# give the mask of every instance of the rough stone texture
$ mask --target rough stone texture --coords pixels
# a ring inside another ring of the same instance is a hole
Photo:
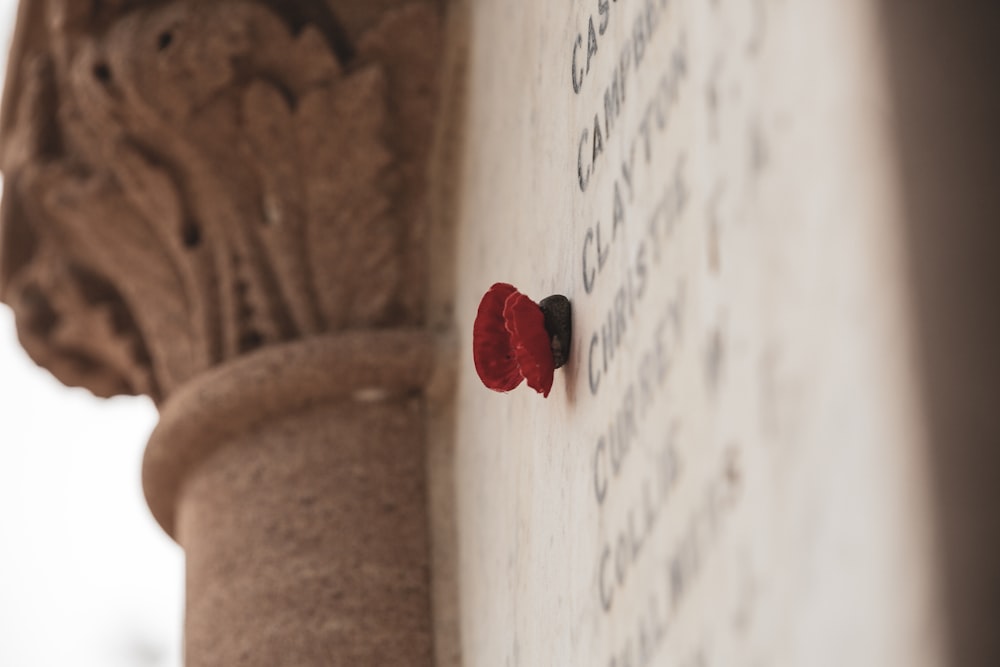
[[[416,395],[429,379],[435,359],[429,336],[418,330],[401,330],[348,332],[269,347],[199,375],[196,382],[187,383],[161,407],[160,421],[149,442],[144,459],[144,489],[153,514],[168,533],[176,536],[176,503],[190,474],[224,444],[238,439],[240,435],[321,403],[330,404],[337,402],[358,404]],[[411,435],[418,446],[423,434],[415,430]]]
[[[151,439],[145,463],[147,494],[154,512],[185,549],[187,564],[186,656],[188,665],[429,665],[432,659],[428,561],[429,553],[424,476],[423,403],[417,391],[427,381],[433,362],[428,336],[416,331],[367,336],[345,334],[267,348],[197,377],[172,396]],[[179,484],[184,490],[173,500]],[[340,380],[331,387],[330,375]]]
[[[179,507],[178,539],[187,553],[187,614],[185,633],[189,665],[429,665],[431,661],[431,624],[428,593],[427,542],[423,477],[424,449],[412,441],[412,433],[421,428],[422,416],[419,400],[410,398],[383,404],[321,404],[245,433],[236,447],[223,447],[190,477]]]
[[[426,4],[385,12],[355,39],[330,24],[334,15],[312,2],[313,11],[329,19],[300,25],[303,3],[271,3],[286,16],[255,2],[167,3],[130,11],[128,3],[57,2],[35,21],[45,21],[44,44],[23,45],[12,60],[0,158],[6,178],[0,262],[0,295],[17,313],[20,338],[32,357],[68,384],[86,386],[98,394],[147,393],[159,401],[196,373],[263,345],[348,328],[412,324],[422,321],[425,262],[424,168],[431,134],[438,17]]]
[[[427,170],[433,142],[441,14],[433,3],[288,1],[166,2],[27,0],[21,4],[0,122],[0,163],[5,179],[0,234],[0,296],[15,312],[21,341],[31,356],[67,384],[85,386],[98,395],[147,394],[159,404],[162,419],[148,446],[142,480],[151,510],[187,553],[186,665],[365,664],[428,665],[432,656],[424,390],[432,380],[436,347],[425,332],[428,220]]]

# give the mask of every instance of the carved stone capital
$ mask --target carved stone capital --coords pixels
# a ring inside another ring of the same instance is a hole
[[[319,0],[194,2],[23,0],[11,61],[0,127],[0,167],[6,176],[0,232],[0,297],[14,308],[21,341],[32,357],[66,384],[86,386],[98,395],[148,394],[159,404],[161,420],[147,448],[142,481],[156,520],[184,547],[187,558],[186,665],[430,664],[432,656],[423,389],[431,374],[434,347],[422,326],[427,268],[426,173],[433,126],[441,15],[427,3],[391,9],[389,0],[345,4],[343,17]]]
[[[428,5],[416,4],[370,16],[352,8],[348,26],[321,2],[95,2],[26,0],[13,56],[3,118],[0,161],[5,177],[0,246],[0,295],[16,312],[20,338],[31,356],[67,384],[86,386],[99,395],[145,393],[159,402],[196,374],[262,346],[345,330],[417,325],[422,321],[425,250],[424,176],[432,123],[440,16]]]

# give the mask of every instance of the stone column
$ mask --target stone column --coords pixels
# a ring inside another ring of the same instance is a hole
[[[144,484],[153,513],[185,549],[187,560],[187,653],[194,664],[356,664],[429,664],[428,548],[424,479],[423,412],[418,392],[430,373],[431,357],[427,337],[419,331],[333,335],[269,348],[201,375],[177,391],[165,405],[145,457]]]
[[[5,180],[0,246],[0,295],[16,312],[20,339],[33,358],[67,384],[87,387],[97,395],[148,394],[158,404],[162,418],[148,445],[143,474],[148,501],[157,521],[184,547],[187,557],[186,665],[429,665],[432,659],[423,390],[434,370],[433,345],[424,327],[427,217],[425,177],[434,117],[439,9],[425,4],[368,3],[341,9],[318,2],[170,2],[138,7],[132,2],[22,2],[3,104],[0,164]]]

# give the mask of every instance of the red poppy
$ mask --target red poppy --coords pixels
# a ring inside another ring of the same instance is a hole
[[[554,364],[549,335],[545,327],[544,316],[539,306],[525,295],[515,291],[505,301],[503,316],[519,371],[524,377],[531,388],[547,397],[552,387],[554,372]]]
[[[510,337],[505,327],[503,314],[505,301],[509,295],[518,292],[513,286],[505,283],[496,283],[486,293],[481,301],[474,324],[473,337],[473,352],[475,367],[480,378],[488,388],[501,392],[509,391],[517,387],[524,378],[519,371],[510,342]]]
[[[488,388],[501,392],[511,391],[526,379],[530,387],[547,397],[553,382],[554,366],[550,336],[545,327],[545,318],[539,305],[507,283],[496,283],[485,294],[480,304],[473,330],[473,352],[475,367],[480,378]]]

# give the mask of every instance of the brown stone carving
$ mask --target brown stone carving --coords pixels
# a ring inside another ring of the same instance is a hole
[[[150,506],[161,525],[185,547],[187,559],[186,665],[430,664],[431,657],[423,390],[431,374],[434,347],[423,330],[427,224],[425,179],[433,127],[441,15],[428,4],[287,2],[108,2],[24,0],[21,7],[4,98],[0,155],[5,182],[0,239],[0,297],[15,310],[20,339],[31,356],[66,384],[84,386],[99,395],[148,394],[159,404],[162,419],[147,448],[143,479]]]
[[[295,30],[283,17],[259,3],[170,3],[127,12],[128,3],[55,3],[48,14],[47,50],[20,53],[4,120],[2,165],[6,177],[0,290],[18,316],[19,335],[30,355],[68,384],[86,386],[98,394],[147,393],[159,401],[199,372],[261,346],[344,329],[420,323],[423,249],[422,178],[429,140],[438,17],[424,4],[391,11],[352,44],[337,30],[306,24]]]

